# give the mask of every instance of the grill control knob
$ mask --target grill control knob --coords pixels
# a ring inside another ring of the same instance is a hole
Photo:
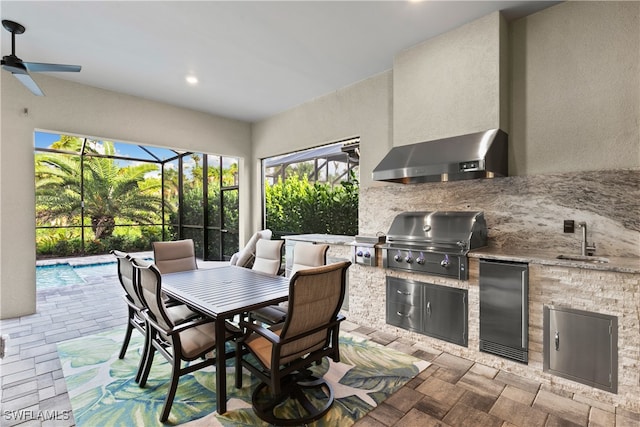
[[[425,263],[425,258],[422,256],[421,256],[416,259],[417,264],[422,265]]]
[[[363,252],[360,250],[359,250],[356,252],[356,256],[361,257],[363,256]]]
[[[410,250],[405,258],[405,262],[409,264],[411,264],[413,262],[413,258],[412,253]]]
[[[446,254],[444,258],[440,263],[440,265],[444,268],[448,268],[450,264],[449,256],[447,255]]]
[[[401,262],[402,258],[400,251],[398,251],[398,253],[394,256],[394,260],[397,262]]]
[[[367,252],[364,252],[364,258],[370,258],[371,256],[371,255],[369,251],[365,251]]]

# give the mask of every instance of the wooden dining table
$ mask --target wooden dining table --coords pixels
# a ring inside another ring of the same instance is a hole
[[[162,275],[162,289],[169,296],[186,304],[195,310],[205,315],[216,319],[215,329],[216,347],[216,380],[217,410],[220,415],[226,412],[227,395],[226,382],[225,331],[225,322],[237,315],[259,308],[279,303],[287,300],[289,291],[289,279],[282,276],[271,275],[246,268],[229,265],[217,268],[193,270]]]

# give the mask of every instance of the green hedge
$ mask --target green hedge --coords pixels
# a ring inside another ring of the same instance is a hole
[[[89,237],[85,237],[84,254],[82,250],[81,239],[79,230],[70,231],[61,229],[57,230],[38,230],[36,241],[36,253],[38,259],[50,257],[64,257],[107,254],[112,248],[128,252],[149,251],[152,242],[162,240],[161,226],[142,226],[140,227],[131,227],[129,233],[123,234],[117,234],[97,240]],[[87,235],[92,235],[90,228],[87,228]]]
[[[288,234],[314,233],[329,234],[358,235],[358,182],[343,182],[339,185],[332,188],[329,184],[311,183],[305,178],[294,176],[288,178],[283,183],[280,179],[275,185],[265,185],[266,223],[267,228],[271,229],[277,237]]]

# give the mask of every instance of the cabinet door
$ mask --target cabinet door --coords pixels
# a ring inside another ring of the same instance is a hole
[[[424,290],[425,294],[424,319],[423,324],[425,333],[430,336],[461,345],[466,346],[468,341],[467,330],[468,315],[467,314],[467,290],[452,288],[436,285],[427,285]]]
[[[556,375],[598,388],[613,392],[617,392],[617,317],[577,310],[544,307],[544,360],[543,369]]]
[[[528,265],[498,262],[490,262],[481,260],[479,273],[480,301],[480,339],[512,348],[527,351],[528,345]]]

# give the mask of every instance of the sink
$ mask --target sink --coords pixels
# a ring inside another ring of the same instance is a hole
[[[579,255],[567,255],[561,254],[556,257],[557,259],[568,260],[596,263],[608,263],[609,259],[602,257],[589,256]]]

